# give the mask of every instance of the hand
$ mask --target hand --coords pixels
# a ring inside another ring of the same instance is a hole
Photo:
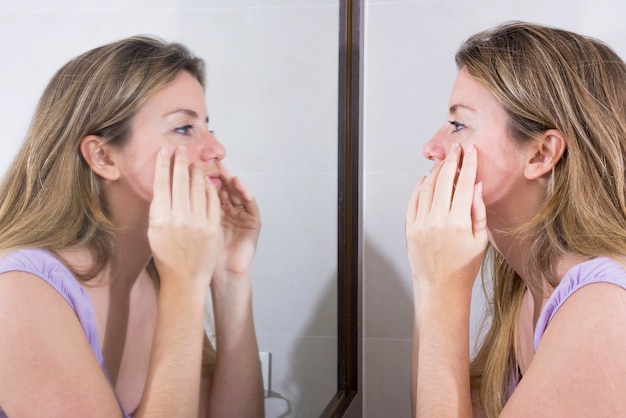
[[[259,210],[253,195],[248,191],[238,177],[233,177],[220,162],[219,167],[222,181],[222,185],[218,192],[220,200],[222,213],[221,221],[222,227],[222,252],[219,258],[216,272],[223,272],[238,275],[248,275],[256,249],[261,225]]]
[[[419,284],[421,289],[434,289],[452,298],[458,296],[460,291],[464,296],[471,295],[471,290],[482,261],[488,240],[486,225],[486,211],[482,196],[482,183],[475,185],[477,162],[477,152],[472,145],[467,146],[461,163],[461,147],[454,143],[444,162],[436,166],[415,188],[411,196],[407,212],[405,225],[408,255],[414,280]]]
[[[168,150],[164,148],[159,152],[156,163],[153,198],[150,208],[148,236],[155,264],[161,278],[161,284],[199,286],[204,290],[208,289],[219,251],[220,235],[220,215],[219,200],[216,189],[197,167],[191,167],[191,182],[189,164],[185,148],[179,146],[175,152],[172,180],[170,180],[171,157]]]

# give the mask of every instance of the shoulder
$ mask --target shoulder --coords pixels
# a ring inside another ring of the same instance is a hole
[[[37,248],[27,248],[0,254],[0,279],[15,276],[24,277],[24,275],[19,273],[26,273],[37,277],[51,286],[66,299],[71,306],[82,305],[85,301],[86,295],[77,281],[67,267],[50,252],[46,250]]]
[[[535,328],[534,345],[536,350],[546,329],[565,302],[577,292],[590,285],[602,283],[606,284],[610,284],[609,288],[616,292],[622,289],[626,289],[626,270],[624,266],[616,261],[605,257],[599,257],[579,264],[573,267],[566,273],[545,304],[542,311]]]
[[[57,299],[59,304],[68,305],[78,319],[90,344],[94,347],[98,347],[98,341],[92,304],[86,292],[65,265],[58,260],[52,253],[42,249],[20,249],[1,256],[0,261],[0,292],[3,299],[10,297],[14,302],[30,306],[40,303],[45,303],[51,309]]]
[[[0,253],[0,274],[17,271],[26,272],[39,277],[47,281],[53,280],[56,277],[73,277],[69,271],[53,254],[46,250],[38,248],[29,248],[25,249],[20,249],[12,251]]]
[[[100,358],[96,355],[95,344],[84,324],[85,316],[68,304],[63,295],[40,277],[41,269],[34,273],[29,270],[30,261],[21,254],[10,254],[0,260],[0,266],[13,266],[0,275],[0,402],[7,415],[32,416],[43,415],[58,416],[118,416],[119,408],[101,366]],[[102,415],[93,412],[102,410]]]
[[[51,252],[40,248],[23,248],[25,249],[7,250],[0,251],[0,273],[3,272],[15,270],[28,271],[32,270],[36,272],[44,272],[54,268],[62,264]]]
[[[588,278],[573,282],[585,285],[571,287],[573,291],[563,300],[545,330],[529,367],[506,407],[504,416],[619,416],[626,408],[626,358],[623,354],[626,350],[626,289],[622,283],[626,276],[620,264],[602,259],[600,263],[592,263],[572,271],[573,275]]]
[[[20,313],[20,319],[28,316],[32,309],[23,307],[47,306],[51,313],[57,305],[67,308],[67,303],[73,310],[76,298],[75,294],[79,291],[73,287],[80,287],[71,274],[51,253],[41,249],[21,249],[0,255],[0,304],[5,308],[1,311],[5,313],[7,309],[13,312]]]

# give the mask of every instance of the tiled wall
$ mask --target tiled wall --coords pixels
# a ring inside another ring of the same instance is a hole
[[[272,352],[272,393],[265,403],[267,417],[317,417],[336,392],[336,232],[338,0],[88,0],[28,0],[17,2],[4,2],[0,7],[1,66],[0,71],[0,150],[0,173],[4,172],[18,148],[39,96],[53,73],[70,58],[93,47],[133,34],[151,34],[184,43],[207,62],[208,77],[207,96],[211,126],[229,152],[225,162],[232,172],[240,176],[256,196],[262,213],[263,227],[253,271],[254,312],[260,350]]]
[[[575,0],[473,1],[451,0],[366,0],[365,37],[365,134],[364,281],[364,415],[369,418],[405,418],[410,416],[410,397],[409,386],[412,327],[412,288],[410,270],[406,256],[404,234],[404,214],[411,190],[420,177],[428,172],[430,165],[420,150],[433,133],[444,123],[449,95],[455,75],[454,54],[460,43],[472,33],[507,20],[526,20],[563,27],[597,37],[607,42],[626,58],[626,27],[623,22],[626,4],[620,0],[586,1]],[[479,322],[482,299],[473,308],[472,327]]]

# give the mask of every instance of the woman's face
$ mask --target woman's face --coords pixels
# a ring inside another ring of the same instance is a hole
[[[477,182],[483,181],[483,198],[489,212],[508,211],[522,209],[528,202],[523,201],[525,188],[529,186],[523,172],[531,150],[531,141],[523,142],[511,138],[509,134],[507,114],[488,89],[477,81],[464,69],[459,72],[453,87],[449,103],[449,109],[446,123],[426,144],[423,149],[425,157],[436,162],[442,161],[453,143],[474,145],[478,152]]]
[[[157,92],[144,103],[131,121],[131,134],[127,142],[112,154],[120,171],[119,181],[124,185],[125,192],[131,192],[147,202],[151,202],[156,157],[161,147],[167,147],[172,153],[178,146],[185,145],[190,163],[200,167],[202,171],[219,188],[221,175],[219,162],[225,157],[225,150],[208,128],[208,117],[203,88],[194,76],[183,70],[173,81]]]

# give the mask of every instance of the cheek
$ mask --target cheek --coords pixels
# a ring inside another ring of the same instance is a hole
[[[135,154],[133,159],[131,158],[122,174],[125,178],[125,181],[136,194],[145,200],[152,201],[156,157],[156,153],[153,155],[146,154]]]
[[[194,143],[188,143],[190,144],[186,144],[187,154],[189,162],[189,164],[198,163],[200,163],[202,160],[201,156],[203,148],[202,144]]]
[[[498,203],[503,203],[515,200],[522,193],[521,180],[523,180],[523,175],[515,161],[504,159],[484,158],[488,156],[483,155],[483,159],[479,161],[476,178],[476,182],[482,181],[483,187],[483,198],[485,205],[489,206]]]

